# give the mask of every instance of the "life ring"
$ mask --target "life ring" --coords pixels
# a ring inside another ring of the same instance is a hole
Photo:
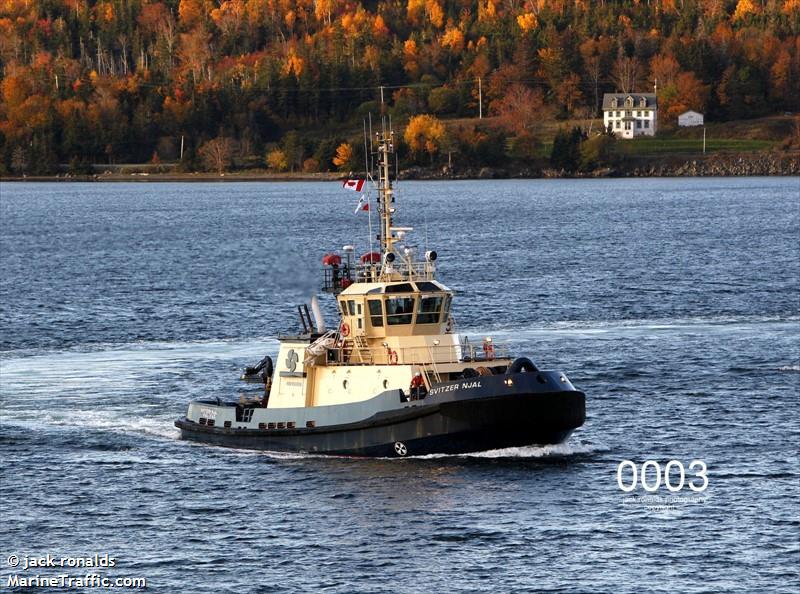
[[[343,336],[349,336],[350,332],[350,328],[348,324],[346,322],[342,322],[341,326],[340,327],[340,334]]]
[[[452,317],[448,317],[448,319],[445,328],[445,333],[449,334],[450,333],[452,332],[453,328],[453,321]]]
[[[389,353],[389,360],[390,364],[394,365],[398,363],[398,355],[396,351],[394,350],[390,350]]]

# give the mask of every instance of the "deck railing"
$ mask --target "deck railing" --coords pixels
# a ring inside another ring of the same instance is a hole
[[[337,293],[355,282],[383,282],[391,280],[402,281],[415,281],[434,280],[435,270],[432,263],[421,261],[410,263],[397,261],[384,270],[383,276],[381,276],[381,263],[368,263],[351,266],[345,264],[337,266],[323,266],[323,291]]]
[[[327,365],[408,364],[417,364],[421,365],[455,363],[477,361],[490,362],[497,359],[505,359],[510,357],[510,350],[507,344],[493,342],[489,345],[479,344],[474,345],[468,342],[457,345],[443,345],[408,347],[395,349],[388,347],[361,347],[354,343],[342,347],[327,349]]]

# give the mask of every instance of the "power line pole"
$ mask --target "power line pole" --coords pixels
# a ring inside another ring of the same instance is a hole
[[[479,94],[479,119],[482,119],[482,84],[481,77],[478,78]]]

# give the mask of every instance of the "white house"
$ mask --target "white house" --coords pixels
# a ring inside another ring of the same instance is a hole
[[[683,113],[678,116],[678,126],[683,127],[702,126],[704,123],[704,118],[703,114],[697,112],[692,110],[690,110]]]
[[[656,132],[657,122],[657,104],[656,95],[652,93],[606,93],[603,97],[603,119],[606,130],[610,125],[612,130],[618,137],[628,139],[643,135],[654,136]]]

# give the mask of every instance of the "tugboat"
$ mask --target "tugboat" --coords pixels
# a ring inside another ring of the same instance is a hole
[[[519,446],[559,444],[585,422],[585,397],[562,372],[540,370],[528,357],[512,357],[507,347],[488,338],[475,342],[457,333],[451,310],[454,292],[435,278],[437,253],[427,250],[421,258],[406,241],[413,228],[394,226],[395,197],[389,175],[394,133],[376,133],[378,167],[376,205],[380,221],[379,251],[369,251],[356,261],[352,245],[343,247],[344,257],[329,253],[323,260],[323,290],[335,296],[341,321],[335,329],[327,329],[316,296],[311,299],[312,318],[307,305],[298,307],[303,333],[281,337],[276,365],[269,356],[246,370],[241,379],[264,382],[264,396],[229,401],[218,398],[190,402],[186,416],[174,422],[184,439],[222,446],[259,450],[355,456],[400,457],[433,454],[457,454]]]

